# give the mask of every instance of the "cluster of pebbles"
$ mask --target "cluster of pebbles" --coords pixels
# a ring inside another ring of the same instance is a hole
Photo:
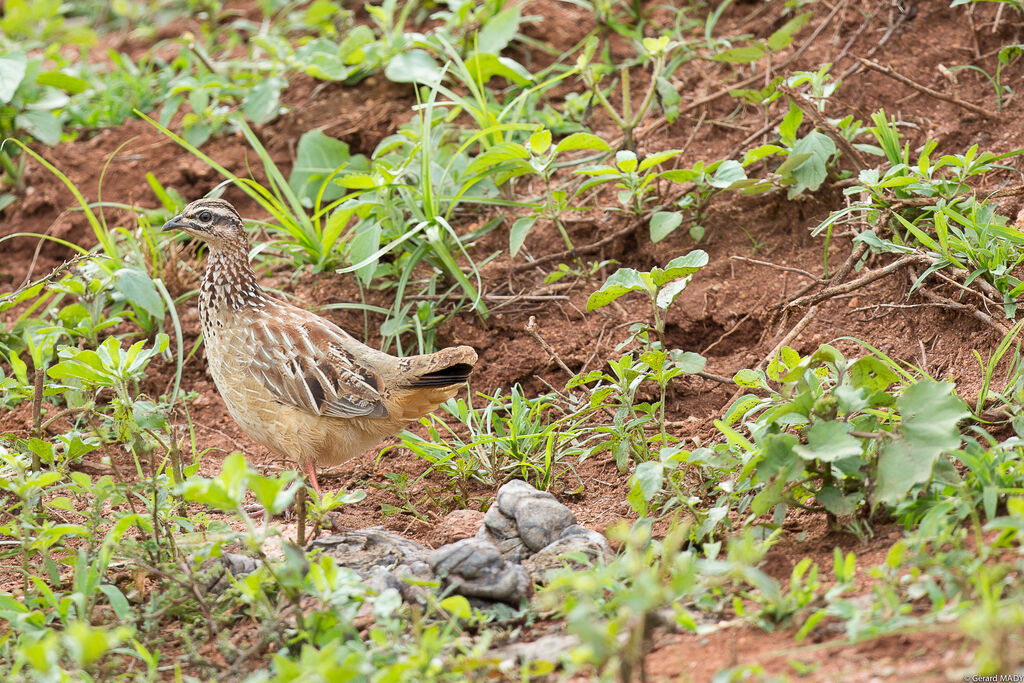
[[[443,595],[461,594],[480,607],[500,603],[517,606],[531,595],[534,585],[546,583],[547,572],[570,564],[567,555],[581,553],[594,562],[606,562],[612,552],[602,534],[578,525],[574,513],[549,493],[538,490],[524,481],[513,480],[500,487],[495,501],[484,516],[476,534],[431,550],[416,542],[379,527],[347,531],[315,540],[307,546],[307,550],[319,549],[333,558],[338,566],[352,569],[376,592],[395,587],[406,601],[424,603],[422,583],[440,580]],[[248,573],[256,568],[256,561],[244,555],[225,554],[221,559],[224,570],[236,575]]]
[[[446,544],[432,551],[415,542],[380,528],[348,532],[319,539],[308,545],[331,555],[337,564],[354,570],[376,590],[391,587],[398,589],[406,600],[417,600],[415,584],[425,579],[440,580],[444,594],[461,594],[481,604],[500,602],[515,605],[529,597],[535,584],[545,582],[547,571],[565,566],[569,553],[582,553],[594,561],[606,561],[610,554],[609,545],[600,533],[577,525],[574,513],[548,493],[538,490],[524,481],[514,480],[502,486],[475,536]],[[414,583],[406,582],[405,577],[417,579]]]

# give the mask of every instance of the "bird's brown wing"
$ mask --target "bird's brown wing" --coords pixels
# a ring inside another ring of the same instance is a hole
[[[329,322],[310,314],[298,315],[283,306],[270,310],[249,328],[254,352],[248,368],[278,400],[314,414],[337,417],[385,417],[389,414],[380,394],[381,379],[369,369],[358,364],[343,347],[344,332]]]

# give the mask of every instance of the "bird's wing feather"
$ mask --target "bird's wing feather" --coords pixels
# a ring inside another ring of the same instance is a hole
[[[312,315],[297,316],[281,306],[281,311],[271,311],[249,327],[254,351],[248,368],[278,400],[314,414],[337,417],[386,417],[388,413],[379,391],[381,379],[368,369],[359,365],[343,346],[344,332],[329,322]]]

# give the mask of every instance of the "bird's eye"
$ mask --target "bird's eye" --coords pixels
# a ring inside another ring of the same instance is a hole
[[[207,223],[212,220],[212,213],[209,211],[204,211],[199,214],[198,218],[202,222]]]

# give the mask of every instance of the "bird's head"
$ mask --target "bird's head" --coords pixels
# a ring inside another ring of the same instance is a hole
[[[211,198],[202,198],[188,204],[181,213],[168,221],[162,226],[162,230],[178,229],[207,242],[214,249],[230,246],[245,246],[247,242],[243,221],[238,213],[230,203],[221,199]]]

